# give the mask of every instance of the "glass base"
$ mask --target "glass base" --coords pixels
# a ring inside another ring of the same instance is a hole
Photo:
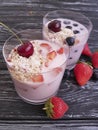
[[[39,105],[43,104],[50,98],[56,95],[58,93],[56,92],[50,96],[49,97],[38,100],[32,100],[34,99],[31,100],[24,97],[19,94],[18,93],[19,96],[24,102],[35,105]]]
[[[67,64],[66,69],[71,70],[77,65],[75,64],[70,64],[72,65],[68,65]]]

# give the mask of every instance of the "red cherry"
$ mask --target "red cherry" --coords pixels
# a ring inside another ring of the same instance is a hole
[[[59,32],[61,29],[61,21],[57,20],[53,20],[55,21],[51,21],[48,25],[48,28],[54,32]]]
[[[17,51],[19,55],[24,57],[28,58],[32,55],[34,51],[34,47],[33,47],[32,43],[28,42],[26,42],[24,43],[17,48]]]

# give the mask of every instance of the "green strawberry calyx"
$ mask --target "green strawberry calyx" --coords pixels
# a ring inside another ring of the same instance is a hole
[[[43,109],[44,110],[45,110],[48,117],[51,118],[52,118],[53,112],[54,114],[53,108],[54,106],[51,101],[51,98],[47,100]]]
[[[90,68],[93,69],[92,63],[90,62],[88,62],[78,61],[77,64],[81,63],[89,65]]]

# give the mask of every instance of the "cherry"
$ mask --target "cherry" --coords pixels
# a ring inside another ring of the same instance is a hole
[[[59,32],[61,29],[61,21],[57,20],[55,20],[51,21],[48,25],[48,28],[54,32]]]
[[[24,43],[17,48],[17,51],[19,55],[24,57],[28,58],[32,55],[34,51],[34,47],[33,47],[32,43],[28,42],[26,42]]]

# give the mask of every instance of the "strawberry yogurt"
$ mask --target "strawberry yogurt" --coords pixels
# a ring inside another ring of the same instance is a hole
[[[85,44],[87,42],[89,34],[92,28],[92,25],[90,21],[85,16],[71,11],[66,11],[67,10],[63,11],[53,11],[49,13],[47,13],[43,19],[43,38],[51,42],[57,43],[61,45],[69,44],[70,49],[70,54],[68,58],[67,67],[67,69],[72,69],[74,67],[78,60],[81,54]],[[66,39],[69,38],[69,43],[68,43]],[[73,40],[74,38],[74,42],[72,42]],[[82,23],[84,24],[81,24]]]
[[[65,49],[57,44],[53,43],[52,45],[50,42],[43,40],[32,40],[22,45],[20,45],[20,44],[14,47],[10,52],[6,60],[9,71],[11,75],[17,92],[20,97],[25,101],[32,104],[38,104],[42,103],[48,99],[56,94],[60,86],[61,81],[66,67],[66,61],[68,57],[69,50],[67,46],[66,45],[66,49]],[[24,52],[23,50],[24,48]]]

